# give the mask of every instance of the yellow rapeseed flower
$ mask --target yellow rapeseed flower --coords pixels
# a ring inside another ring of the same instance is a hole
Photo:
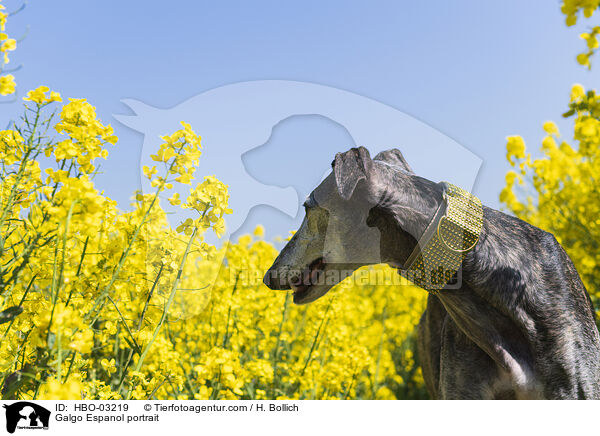
[[[15,83],[14,77],[11,73],[6,75],[0,77],[0,95],[4,95],[2,96],[13,94],[15,91],[16,84]]]
[[[508,136],[507,139],[507,159],[513,166],[514,164],[512,157],[520,159],[525,157],[525,144],[521,136]]]

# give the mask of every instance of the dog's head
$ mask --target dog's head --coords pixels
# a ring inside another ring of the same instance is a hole
[[[429,194],[441,198],[441,191],[430,186],[435,184],[415,175],[398,150],[391,150],[380,153],[372,160],[367,149],[361,146],[336,155],[332,164],[333,170],[310,195],[304,204],[305,216],[301,226],[281,252],[265,276],[264,283],[272,289],[294,289],[294,304],[305,304],[320,298],[330,289],[361,266],[383,263],[402,264],[415,246],[421,231],[422,223],[428,221],[437,208],[438,200],[421,199]]]

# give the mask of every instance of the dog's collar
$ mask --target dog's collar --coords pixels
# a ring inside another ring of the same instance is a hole
[[[416,285],[434,294],[446,286],[459,270],[466,253],[472,250],[478,242],[483,223],[483,210],[481,202],[478,198],[466,191],[447,182],[443,182],[444,188],[443,201],[437,210],[415,248],[402,268],[401,274]]]

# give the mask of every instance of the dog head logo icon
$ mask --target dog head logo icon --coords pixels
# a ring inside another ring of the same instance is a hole
[[[34,403],[22,401],[8,405],[4,405],[6,417],[6,428],[9,433],[14,433],[17,428],[30,429],[48,429],[51,412],[45,408]]]

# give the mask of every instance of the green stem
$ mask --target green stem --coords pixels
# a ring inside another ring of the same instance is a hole
[[[383,308],[381,324],[382,324],[382,329],[380,339],[376,364],[376,368],[374,377],[373,388],[373,397],[374,399],[378,388],[378,380],[380,368],[380,364],[382,355],[385,336],[385,322],[387,315],[387,304]]]
[[[281,336],[283,328],[284,322],[285,324],[291,294],[287,292],[286,296],[281,320],[279,325],[276,343],[272,358],[273,375],[273,379],[271,385],[271,397],[274,397],[275,387],[275,382],[277,378],[278,363],[279,351],[281,340]]]
[[[312,355],[316,347],[322,329],[326,320],[329,309],[331,305],[332,299],[329,300],[329,301],[323,317],[314,338],[306,360],[303,368],[299,376],[302,377],[307,367],[310,362]]]
[[[151,300],[151,298],[161,276],[162,272],[164,268],[164,264],[161,263],[159,270],[151,288],[148,295],[141,315],[138,323],[137,330],[141,330],[147,309]]]
[[[79,264],[75,276],[79,277],[83,263],[87,248],[89,240],[89,235],[85,240]],[[65,306],[68,306],[70,302],[75,286],[73,286],[70,291],[68,297],[66,301]]]
[[[4,207],[0,216],[0,229],[2,228],[8,214],[12,209],[12,203],[16,195],[17,188],[23,178],[29,157],[35,147],[33,143],[35,134],[39,120],[40,115],[40,111],[38,107],[32,131],[27,142],[27,148],[25,151],[21,160],[19,168],[15,182],[11,188],[11,191],[7,200],[6,206]],[[3,252],[4,241],[2,241],[0,248],[0,253]]]
[[[150,290],[142,313],[138,322],[137,331],[140,331],[143,325],[143,321],[152,296],[155,289],[161,276],[164,267],[161,263],[161,266]],[[139,345],[137,350],[130,349],[127,360],[124,366],[122,366],[122,370],[119,379],[119,383],[116,391],[120,392],[126,376],[133,357],[134,352],[137,351],[139,354]]]
[[[164,323],[165,323],[169,309],[174,299],[182,274],[186,259],[197,233],[197,228],[194,228],[186,247],[185,251],[182,257],[176,278],[173,283],[169,297],[165,305],[160,319],[155,329],[152,337],[148,344],[145,346],[143,351],[139,358],[134,371],[139,372],[150,349],[161,330]],[[129,399],[131,393],[131,389],[126,398]]]
[[[108,300],[112,303],[115,309],[119,315],[121,319],[122,324],[124,325],[127,331],[127,332],[131,339],[133,344],[135,347],[135,351],[139,352],[140,349],[138,344],[129,327],[122,313],[113,299],[109,296],[107,296]]]
[[[57,379],[59,383],[61,379],[61,372],[62,358],[61,341],[61,337],[62,337],[60,329],[58,329],[57,334],[57,344],[58,350],[57,355],[58,353],[57,362]]]
[[[21,306],[25,300],[26,297],[37,276],[37,274],[35,274],[30,281],[19,303],[19,306]],[[3,342],[6,337],[9,331],[14,323],[16,318],[13,318],[9,324],[3,335],[2,340]]]
[[[233,298],[237,289],[240,274],[238,272],[232,291],[228,311],[226,323],[226,330],[224,334],[223,343],[223,348],[226,348],[229,338],[229,326],[231,313],[233,302]]]

